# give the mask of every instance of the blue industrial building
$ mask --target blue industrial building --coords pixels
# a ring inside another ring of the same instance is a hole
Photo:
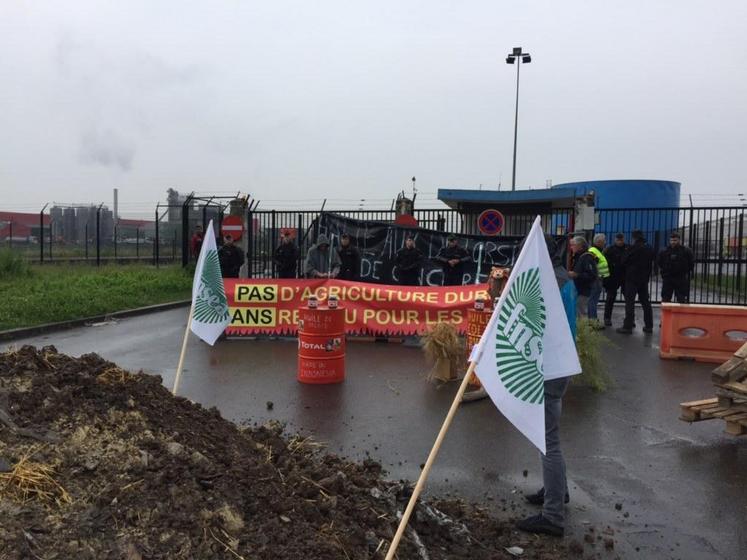
[[[581,230],[606,233],[609,239],[617,232],[623,232],[628,239],[633,229],[642,229],[656,246],[674,229],[681,228],[679,206],[681,186],[679,182],[655,180],[600,180],[559,184],[550,188],[509,191],[462,189],[438,189],[438,198],[450,207],[470,216],[491,208],[498,210],[506,217],[506,226],[502,235],[522,235],[526,233],[528,223],[538,214],[543,216],[545,230],[560,234]],[[477,233],[473,220],[465,219],[465,233]]]

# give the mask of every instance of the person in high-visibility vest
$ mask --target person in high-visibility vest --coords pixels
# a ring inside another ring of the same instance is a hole
[[[607,260],[603,253],[606,245],[606,236],[602,232],[593,236],[593,244],[589,251],[594,258],[597,266],[598,276],[595,282],[592,286],[588,304],[588,318],[595,322],[597,328],[603,329],[606,327],[598,321],[597,308],[602,290],[603,284],[610,275],[610,272]]]

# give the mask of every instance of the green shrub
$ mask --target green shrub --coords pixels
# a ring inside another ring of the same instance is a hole
[[[0,279],[19,277],[28,275],[31,272],[27,261],[20,255],[9,249],[0,249]]]
[[[586,319],[579,319],[577,323],[577,333],[576,337],[578,353],[582,369],[582,373],[573,377],[573,383],[582,386],[587,386],[598,392],[603,392],[615,384],[609,374],[603,352],[605,346],[612,346],[612,342],[607,338],[596,328],[596,324]]]

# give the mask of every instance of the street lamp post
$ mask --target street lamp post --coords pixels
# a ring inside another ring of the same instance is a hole
[[[507,64],[516,64],[517,70],[516,103],[513,158],[512,191],[515,191],[516,177],[516,164],[517,142],[518,118],[519,86],[519,81],[520,67],[521,63],[531,63],[531,57],[529,53],[522,52],[522,47],[514,47],[512,53],[507,56],[506,61]]]

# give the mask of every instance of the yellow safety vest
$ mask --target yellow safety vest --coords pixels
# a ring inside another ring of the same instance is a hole
[[[597,261],[597,268],[599,277],[603,279],[609,277],[610,275],[608,263],[605,256],[603,254],[599,249],[595,247],[591,247],[589,250],[595,257]]]

